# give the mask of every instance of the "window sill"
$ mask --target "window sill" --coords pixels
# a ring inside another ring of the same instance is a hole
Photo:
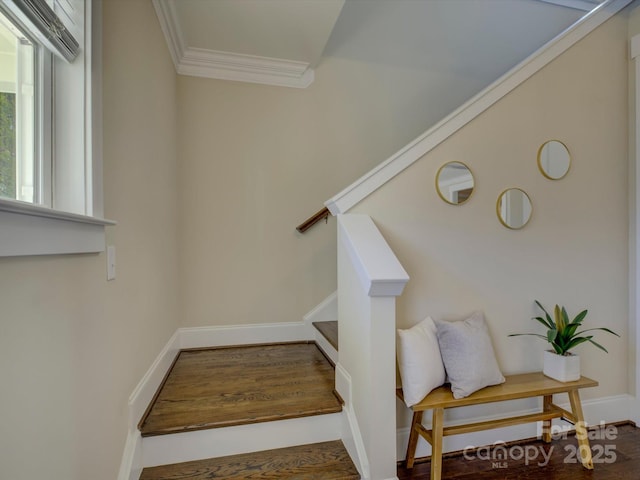
[[[99,218],[58,211],[47,208],[5,199],[0,199],[0,257],[36,255],[87,253],[97,253],[105,250],[105,239],[104,230],[106,226],[115,225],[115,222]]]

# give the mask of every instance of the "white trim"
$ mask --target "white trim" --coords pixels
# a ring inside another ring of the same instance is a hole
[[[311,326],[315,322],[337,320],[338,316],[337,297],[337,291],[334,291],[319,304],[306,314],[304,315],[303,320],[310,328],[315,328]]]
[[[172,364],[180,349],[180,332],[176,331],[169,340],[138,384],[132,393],[129,398],[129,425],[130,429],[137,429],[138,424]]]
[[[317,345],[331,361],[334,365],[338,363],[339,359],[338,350],[335,348],[333,346],[319,330],[315,329],[315,341]]]
[[[178,21],[174,3],[166,0],[152,0],[153,4],[172,59],[177,72],[182,57],[183,57],[186,46],[184,40],[184,36]]]
[[[88,211],[94,217],[104,217],[103,155],[103,141],[104,137],[103,116],[103,12],[103,0],[93,0],[86,5],[90,16],[87,21],[91,26],[91,56],[85,70],[85,76],[88,87],[87,96],[86,115],[91,126],[85,130],[87,159],[91,160],[87,162],[86,189],[87,198],[85,203],[91,207]]]
[[[351,215],[340,215],[338,222],[339,229],[343,233],[340,237],[342,243],[352,262],[364,289],[369,297],[396,296],[401,295],[405,285],[409,281],[409,276],[402,266],[369,216],[365,215]]]
[[[340,438],[342,412],[283,420],[196,431],[176,434],[146,437],[142,438],[142,465],[146,467],[240,454],[336,440]]]
[[[307,88],[314,80],[314,72],[309,63],[297,61],[218,51],[192,47],[187,45],[177,17],[174,4],[168,0],[152,0],[173,61],[178,74],[209,78],[297,88]]]
[[[176,331],[158,355],[129,397],[128,405],[129,415],[128,421],[129,425],[128,432],[121,463],[118,480],[138,480],[143,467],[142,458],[142,439],[137,426],[154,396],[179,351],[179,331]]]
[[[177,70],[178,74],[209,78],[297,88],[306,88],[312,84],[314,79],[314,72],[309,63],[289,60],[272,58],[187,47],[179,63]]]
[[[142,470],[142,438],[140,432],[136,429],[134,430],[129,430],[126,441],[117,480],[139,480]]]
[[[601,3],[597,0],[537,0],[540,2],[554,5],[564,7],[575,9],[583,11],[588,12],[592,10],[597,7]]]
[[[490,430],[475,432],[470,434],[449,436],[444,438],[443,452],[461,451],[470,446],[482,446],[491,445],[497,442],[511,442],[541,436],[541,423],[537,422]],[[583,410],[587,424],[592,425],[625,421],[629,420],[630,405],[635,399],[630,395],[625,394],[582,401]],[[533,408],[505,412],[495,415],[469,416],[460,416],[454,421],[449,421],[446,425],[458,425],[466,423],[489,421],[510,416],[524,415],[539,412],[539,409]],[[397,430],[397,457],[398,461],[405,459],[409,433],[409,427]],[[416,458],[431,456],[431,446],[421,438],[416,451]],[[571,424],[557,420],[553,424],[563,429],[571,430]],[[566,409],[570,409],[569,403],[559,403],[558,406]],[[430,416],[426,414],[424,423],[427,427],[430,423]],[[398,401],[398,405],[405,406]]]
[[[325,205],[333,215],[347,212],[354,206],[441,143],[529,78],[627,5],[632,0],[609,0],[584,17],[507,73],[422,135],[332,198],[326,201]]]
[[[5,211],[0,206],[0,257],[35,255],[89,253],[96,253],[103,252],[105,247],[105,240],[104,225],[96,222],[83,222],[17,213]]]
[[[39,217],[64,221],[103,226],[109,226],[116,225],[116,222],[101,218],[68,212],[61,211],[50,208],[24,202],[20,202],[15,200],[0,198],[0,212],[6,212],[23,215]]]
[[[338,364],[338,353],[337,349],[333,347],[322,333],[312,325],[316,322],[333,321],[337,321],[338,316],[337,291],[335,291],[303,317],[303,321],[309,331],[312,332],[313,337],[318,345],[331,360],[334,364]]]
[[[370,477],[370,471],[369,464],[364,443],[352,402],[352,384],[351,377],[341,364],[337,363],[335,369],[335,375],[336,389],[342,397],[345,403],[343,407],[342,441],[360,474],[363,480],[368,480]]]
[[[314,339],[313,332],[307,328],[304,322],[284,322],[282,323],[237,325],[227,326],[216,326],[181,328],[178,332],[180,349],[199,348],[222,346],[301,341],[310,341]]]

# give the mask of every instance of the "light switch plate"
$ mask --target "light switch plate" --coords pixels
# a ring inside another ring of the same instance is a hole
[[[107,246],[107,280],[110,281],[116,279],[116,251],[115,246]]]

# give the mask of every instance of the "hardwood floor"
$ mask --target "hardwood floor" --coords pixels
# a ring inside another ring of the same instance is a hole
[[[324,321],[322,322],[313,322],[313,326],[322,333],[322,334],[337,351],[338,349],[338,321]]]
[[[341,441],[335,441],[232,456],[143,469],[140,480],[206,480],[211,479],[240,480],[244,479],[275,480],[356,480],[360,477]]]
[[[174,364],[161,390],[140,425],[142,435],[147,436],[293,418],[312,415],[340,412],[343,406],[334,393],[334,368],[313,342],[276,345],[248,346],[182,351]]]
[[[543,479],[564,480],[640,480],[640,429],[630,424],[610,425],[590,431],[590,441],[594,459],[594,470],[588,470],[582,467],[576,454],[577,444],[575,436],[553,440],[551,444],[545,444],[541,441],[513,444],[506,445],[507,458],[500,461],[492,459],[492,452],[483,449],[463,455],[459,454],[449,456],[443,460],[442,478],[454,480],[533,480]],[[425,461],[414,466],[413,470],[408,470],[402,465],[398,466],[398,480],[428,480],[430,476],[430,461]]]

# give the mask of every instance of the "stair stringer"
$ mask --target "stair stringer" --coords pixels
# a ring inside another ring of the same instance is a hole
[[[313,332],[315,342],[330,360],[334,364],[338,364],[338,352],[320,332],[312,326],[314,322],[334,321],[338,319],[338,312],[337,291],[335,291],[303,317],[303,322],[308,329]]]
[[[320,331],[316,331],[315,336],[315,341],[318,346],[324,353],[326,357],[330,359],[330,360],[335,366],[338,362],[338,352],[324,336]]]

